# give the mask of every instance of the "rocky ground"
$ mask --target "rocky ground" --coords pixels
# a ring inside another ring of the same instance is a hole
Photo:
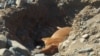
[[[68,40],[65,41],[59,45],[59,52],[61,55],[62,56],[100,56],[100,8],[98,3],[100,2],[100,1],[96,1],[94,4],[94,2],[84,7],[75,17],[75,19],[73,25],[73,31],[71,32],[69,37]]]
[[[22,4],[19,8],[13,7],[17,5],[13,4],[10,5],[12,6],[3,7],[1,6],[2,2],[1,0],[0,3],[0,56],[100,56],[100,1],[98,0],[43,0],[45,1],[39,0],[34,0],[33,3],[26,2]],[[59,44],[58,48],[59,52],[54,54],[55,55],[45,55],[44,53],[40,53],[36,54],[34,53],[38,52],[38,48],[40,48],[45,45],[44,44],[40,39],[44,37],[48,37],[52,35],[57,29],[57,26],[63,27],[66,26],[72,26],[73,30],[70,33],[70,35],[68,39],[63,42]]]

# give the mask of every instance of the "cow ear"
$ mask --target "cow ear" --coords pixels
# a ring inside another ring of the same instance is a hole
[[[41,40],[45,42],[47,39],[50,39],[50,37],[41,38],[43,39]]]
[[[58,26],[57,27],[58,30],[62,28]]]

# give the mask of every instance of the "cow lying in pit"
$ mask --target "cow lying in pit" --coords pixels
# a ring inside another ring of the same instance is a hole
[[[58,47],[59,43],[60,43],[66,39],[68,38],[66,37],[68,37],[71,30],[71,27],[62,27],[64,28],[59,28],[51,37],[43,38],[41,39],[44,41],[45,47],[40,50],[40,53],[50,54],[50,55],[55,53],[58,52]]]

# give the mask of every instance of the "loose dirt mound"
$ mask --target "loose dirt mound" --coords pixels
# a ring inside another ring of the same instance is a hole
[[[71,32],[69,37],[68,40],[65,41],[59,45],[59,51],[61,55],[62,56],[100,56],[100,7],[99,7],[100,5],[97,3],[100,3],[100,1],[95,1],[97,2],[94,2],[84,7],[75,17],[75,19],[73,25],[73,31]]]

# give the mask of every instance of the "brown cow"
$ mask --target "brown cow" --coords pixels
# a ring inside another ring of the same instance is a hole
[[[71,30],[71,27],[62,27],[64,28],[59,28],[51,37],[50,39],[50,37],[46,38],[42,38],[43,42],[44,40],[45,46],[45,47],[40,50],[40,53],[51,54],[53,54],[57,52],[58,51],[58,47],[59,43],[60,43],[66,39],[68,37]]]

